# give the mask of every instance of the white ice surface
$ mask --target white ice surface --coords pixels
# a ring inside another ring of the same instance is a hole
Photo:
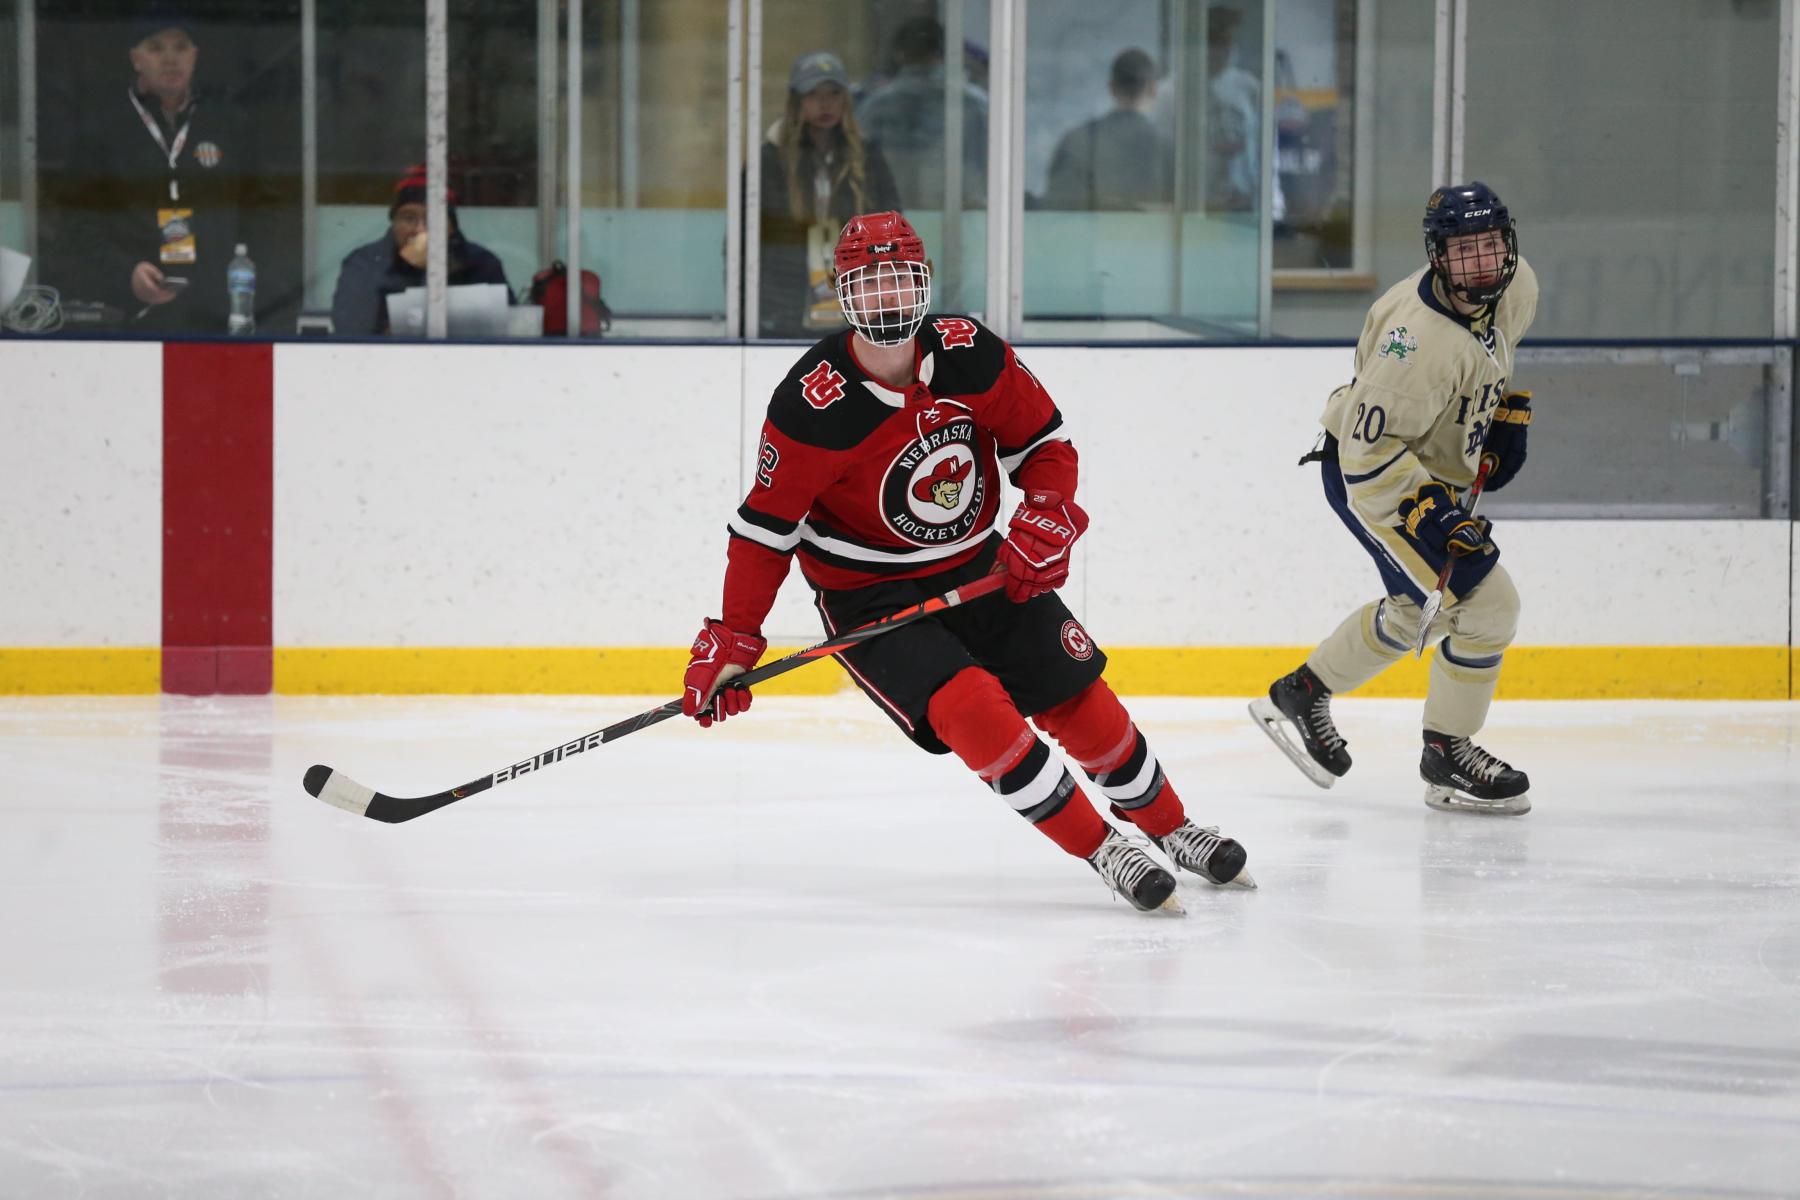
[[[776,1197],[1089,1198],[1112,1197],[1744,1197],[1800,1194],[1800,706],[1781,704],[1499,704],[1483,742],[1532,774],[1535,811],[1519,820],[1439,814],[1420,803],[1416,703],[1339,701],[1356,768],[1333,792],[1317,791],[1268,745],[1236,701],[1141,700],[1132,705],[1194,814],[1244,841],[1260,892],[1183,885],[1186,919],[1136,915],[951,762],[914,751],[857,695],[814,700],[761,699],[750,715],[708,733],[673,721],[398,827],[328,808],[299,787],[314,761],[397,795],[441,790],[650,706],[646,698],[0,700],[0,1197]]]

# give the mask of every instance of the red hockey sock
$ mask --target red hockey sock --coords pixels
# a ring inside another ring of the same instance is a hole
[[[1104,679],[1099,679],[1073,698],[1036,715],[1035,722],[1061,744],[1066,752],[1080,764],[1111,803],[1112,809],[1154,836],[1163,836],[1183,824],[1185,809],[1144,738]]]
[[[1181,826],[1186,819],[1184,806],[1175,790],[1165,777],[1159,790],[1148,804],[1140,808],[1126,809],[1115,803],[1112,810],[1130,820],[1147,833],[1157,837],[1165,836]]]
[[[1059,767],[1045,742],[1035,736],[995,676],[981,668],[971,667],[961,671],[934,693],[926,711],[933,731],[1006,802],[1071,855],[1085,858],[1098,849],[1106,834],[1106,824],[1066,770]]]

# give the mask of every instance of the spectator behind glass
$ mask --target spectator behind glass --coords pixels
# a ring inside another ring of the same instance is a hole
[[[1172,202],[1172,150],[1146,113],[1157,92],[1155,64],[1144,50],[1133,48],[1121,52],[1112,63],[1109,85],[1115,108],[1068,131],[1058,143],[1050,168],[1043,208],[1063,210],[1133,210]]]
[[[133,74],[122,95],[106,88],[90,111],[80,116],[62,162],[45,170],[46,282],[58,288],[66,301],[99,301],[119,311],[121,321],[136,332],[226,334],[228,312],[227,267],[242,236],[240,221],[260,185],[251,158],[251,140],[224,101],[195,95],[199,53],[197,27],[182,13],[158,7],[132,25],[126,58]]]
[[[425,165],[417,164],[396,183],[389,211],[389,233],[352,251],[342,262],[332,307],[333,333],[343,336],[367,336],[389,332],[386,296],[425,285],[428,244]],[[455,209],[457,194],[452,188],[447,195],[447,214],[450,230],[446,256],[449,286],[489,283],[507,284],[509,304],[514,300],[500,260],[489,250],[463,237]]]
[[[855,117],[844,63],[829,51],[814,51],[793,63],[784,115],[770,127],[761,150],[761,247],[759,330],[766,337],[812,336],[845,327],[833,283],[832,256],[841,228],[855,213],[899,209],[901,201],[890,168],[879,147],[862,135]]]
[[[1207,8],[1208,83],[1211,106],[1208,130],[1207,208],[1214,211],[1254,211],[1261,192],[1260,169],[1261,80],[1238,64],[1237,32],[1244,15],[1236,9],[1222,4]],[[1285,218],[1285,203],[1278,174],[1273,181],[1272,219],[1279,222]]]
[[[870,139],[879,142],[892,164],[897,184],[910,209],[942,210],[945,200],[945,115],[944,30],[935,17],[918,17],[903,23],[896,32],[891,52],[898,65],[894,78],[871,91],[861,104],[861,122]],[[986,93],[965,82],[963,86],[963,208],[985,208],[988,110]]]

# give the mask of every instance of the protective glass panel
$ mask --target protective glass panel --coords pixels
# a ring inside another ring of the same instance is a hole
[[[1263,293],[1263,235],[1270,198],[1263,163],[1268,107],[1264,81],[1265,5],[1259,0],[1220,2],[1137,0],[1098,8],[1081,0],[1040,0],[1029,8],[1025,99],[1024,330],[1028,336],[1095,338],[1254,337]]]
[[[580,246],[577,336],[712,337],[725,334],[725,247],[726,9],[717,3],[609,4],[591,0],[581,7]],[[448,31],[448,182],[455,199],[449,265],[451,337],[568,337],[569,183],[566,49],[570,28],[566,6],[536,0],[453,0]],[[388,13],[388,26],[374,29],[366,14],[338,40],[321,37],[321,55],[342,54],[346,64],[334,78],[321,73],[321,218],[313,301],[329,308],[339,336],[391,333],[389,295],[402,294],[408,320],[417,321],[424,259],[419,237],[425,204],[419,167],[424,161],[425,73],[422,2]],[[373,106],[396,114],[393,122],[371,123],[362,117]]]
[[[918,230],[934,265],[932,311],[980,312],[985,291],[988,113],[987,84],[989,5],[985,0],[947,0],[940,5],[898,7],[878,2],[838,3],[821,0],[764,0],[761,117],[748,161],[757,183],[755,330],[761,337],[813,339],[844,326],[830,282],[830,254],[843,223],[854,213],[899,209]]]
[[[1534,350],[1528,344],[1519,350],[1516,378],[1534,391],[1535,416],[1527,466],[1507,488],[1482,502],[1493,517],[1755,518],[1767,515],[1766,497],[1785,492],[1786,444],[1771,457],[1771,416],[1789,406],[1782,350],[1766,347],[1650,348],[1555,347]]]
[[[1279,0],[1275,18],[1275,194],[1272,202],[1274,267],[1276,271],[1344,273],[1362,267],[1367,247],[1359,247],[1357,104],[1360,85],[1358,20],[1362,0]]]
[[[552,233],[559,227],[554,176],[545,179],[544,164],[554,171],[559,161],[558,5],[544,6],[536,0],[451,0],[448,12],[447,182],[453,203],[454,227],[447,257],[447,330],[450,337],[538,338],[546,332],[545,307],[531,305],[533,277],[551,258]],[[424,217],[425,197],[415,185],[404,192],[408,202],[395,212],[395,225]],[[566,305],[558,305],[558,330],[566,329]],[[540,94],[547,103],[547,120],[539,120]],[[405,246],[400,254],[420,258],[417,248]],[[394,241],[410,229],[391,229]]]
[[[331,332],[340,337],[390,336],[397,313],[402,332],[421,337],[424,328],[407,316],[406,291],[424,286],[422,189],[411,169],[425,163],[425,10],[423,0],[405,0],[372,8],[351,0],[320,0],[317,6],[318,90],[317,117],[317,233],[305,282],[307,332],[318,331],[322,318],[329,317]]]
[[[1277,76],[1285,79],[1283,61],[1292,66],[1293,97],[1307,110],[1305,136],[1296,142],[1291,134],[1300,112],[1284,87],[1277,87],[1278,164],[1286,210],[1274,223],[1273,333],[1283,337],[1350,340],[1358,334],[1368,306],[1390,285],[1424,265],[1420,223],[1430,186],[1435,32],[1434,0],[1359,0],[1354,60],[1346,39],[1351,14],[1348,0],[1280,0],[1276,18]],[[1313,89],[1330,69],[1340,98],[1329,113],[1330,137],[1324,132],[1327,92]],[[1346,72],[1356,70],[1354,96],[1346,93]],[[1348,267],[1343,266],[1345,246],[1353,247]],[[1331,42],[1324,41],[1329,13]]]
[[[206,336],[262,330],[291,331],[302,300],[297,178],[299,153],[297,25],[291,16],[264,20],[220,9],[97,3],[39,6],[36,25],[39,280],[55,290],[62,330],[130,336]],[[239,245],[245,247],[236,303],[227,289]],[[253,284],[243,266],[250,260],[257,266]]]
[[[603,301],[612,311],[611,337],[719,337],[734,331],[726,329],[727,135],[729,105],[728,6],[715,0],[588,0],[584,7],[581,204],[582,270],[596,274]],[[558,253],[566,249],[559,216]]]
[[[535,0],[450,0],[447,15],[447,334],[453,338],[537,337],[543,330],[542,311],[518,305],[539,263],[539,206],[541,139],[537,117],[539,6]],[[358,70],[321,88],[321,114],[331,94],[334,124],[331,157],[321,154],[321,177],[331,161],[340,187],[353,183],[360,203],[335,215],[356,218],[352,247],[336,263],[331,303],[334,331],[340,336],[425,336],[429,244],[425,123],[426,73],[423,7],[402,6],[377,43],[361,44],[361,26],[344,28],[333,46],[350,55]],[[402,59],[406,68],[393,80],[395,105],[406,111],[397,128],[370,132],[358,99],[382,85],[364,71],[370,53],[381,46]],[[361,14],[356,5],[334,11]]]
[[[1571,6],[1558,0],[1517,0],[1506,5],[1468,4],[1468,107],[1464,174],[1488,182],[1505,199],[1519,223],[1521,252],[1540,270],[1543,292],[1535,333],[1556,337],[1767,336],[1772,332],[1778,7],[1772,3],[1694,3],[1690,0],[1600,0]]]
[[[20,129],[18,31],[17,0],[0,0],[0,246],[23,256],[26,252],[21,185],[22,167]],[[0,290],[0,312],[5,309],[8,297]],[[0,289],[5,286],[4,268],[0,266]]]

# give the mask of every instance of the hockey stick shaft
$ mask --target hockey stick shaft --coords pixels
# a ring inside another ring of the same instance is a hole
[[[1433,592],[1427,598],[1423,607],[1415,647],[1415,658],[1421,658],[1430,636],[1430,629],[1441,609],[1447,584],[1456,560],[1456,556],[1448,555],[1438,574]],[[1465,512],[1472,517],[1478,506],[1489,475],[1491,463],[1484,455],[1479,471],[1470,491]]]
[[[545,768],[681,714],[682,700],[675,699],[449,790],[424,797],[402,798],[379,793],[324,765],[314,765],[305,774],[303,785],[308,793],[335,806],[388,824],[405,822],[518,777]],[[996,572],[758,667],[730,681],[727,686],[748,688],[906,625],[997,591],[1003,586],[1007,576]]]

